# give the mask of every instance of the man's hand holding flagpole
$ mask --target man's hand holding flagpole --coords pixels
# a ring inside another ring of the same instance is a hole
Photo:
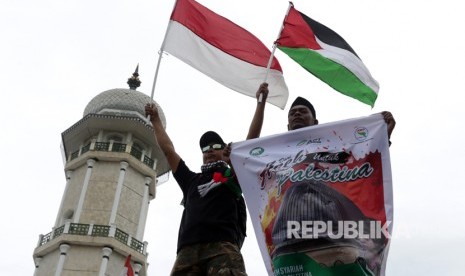
[[[292,2],[289,2],[288,8],[285,15],[283,22],[283,23],[279,32],[277,38],[273,44],[272,51],[267,65],[265,78],[263,82],[266,83],[268,78],[269,72],[274,56],[275,51],[277,47],[277,40],[281,35],[281,33],[284,27],[284,23],[287,16],[291,7],[292,7]],[[262,94],[261,94],[258,100],[259,103],[262,102],[263,98]]]

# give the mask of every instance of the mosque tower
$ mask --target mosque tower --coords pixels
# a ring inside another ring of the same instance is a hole
[[[138,67],[128,82],[130,89],[113,89],[100,93],[90,101],[84,111],[83,118],[74,124],[62,133],[62,146],[64,151],[66,184],[56,220],[51,232],[40,236],[33,254],[35,266],[34,276],[44,276],[121,275],[127,256],[131,255],[132,266],[136,275],[147,276],[147,242],[143,241],[144,231],[150,200],[155,199],[158,177],[170,172],[168,163],[155,141],[152,126],[144,115],[144,108],[147,103],[153,103],[157,105],[163,125],[166,126],[166,119],[160,106],[148,96],[135,90],[140,86]]]

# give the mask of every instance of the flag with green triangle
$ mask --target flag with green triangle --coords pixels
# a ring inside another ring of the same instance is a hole
[[[358,100],[373,107],[377,97],[379,89],[379,84],[371,75],[369,71],[356,53],[346,41],[339,35],[329,28],[298,11],[291,5],[289,12],[285,19],[282,31],[277,41],[277,47],[308,71],[333,88],[345,95]]]

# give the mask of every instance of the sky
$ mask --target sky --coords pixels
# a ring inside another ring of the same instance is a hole
[[[394,195],[394,228],[388,258],[386,275],[462,275],[462,257],[465,244],[465,223],[461,218],[465,212],[465,182],[460,172],[464,166],[465,148],[462,144],[464,135],[463,85],[465,37],[460,30],[465,22],[459,1],[451,0],[386,0],[320,1],[294,0],[295,8],[339,33],[351,45],[380,84],[379,96],[373,108],[340,94],[308,73],[278,49],[275,54],[281,64],[290,93],[288,104],[284,110],[271,105],[266,107],[262,136],[285,132],[290,103],[299,95],[313,102],[320,123],[330,122],[373,114],[386,110],[391,111],[397,123],[391,138],[390,152]],[[34,270],[32,255],[40,235],[50,232],[55,220],[66,183],[60,147],[62,132],[81,119],[87,103],[101,92],[115,88],[127,88],[126,82],[138,64],[142,83],[138,90],[150,96],[158,56],[174,1],[66,0],[21,1],[3,0],[0,5],[0,80],[2,84],[0,106],[1,144],[0,177],[2,191],[0,195],[1,238],[0,269],[2,275],[32,275]],[[202,162],[198,146],[198,137],[207,130],[219,131],[225,141],[241,141],[245,139],[255,106],[255,100],[224,87],[170,55],[163,55],[153,98],[162,106],[167,119],[167,130],[179,154],[193,170],[199,170]],[[176,182],[172,177],[158,188],[157,195],[150,205],[144,240],[148,242],[149,275],[168,275],[175,258],[177,234],[182,208],[179,204],[182,197]],[[238,0],[230,1],[198,0],[202,4],[253,33],[270,49],[276,38],[288,5],[286,0]],[[248,274],[252,276],[267,275],[249,220],[246,240],[242,250]]]

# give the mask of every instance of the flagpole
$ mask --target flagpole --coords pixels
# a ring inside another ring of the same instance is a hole
[[[156,70],[153,82],[151,93],[151,99],[153,100],[156,83],[159,69],[164,48],[165,44],[166,37],[168,33],[170,26],[171,15],[170,17],[167,28],[166,29],[163,41],[160,49],[158,54],[159,54]],[[175,8],[177,3],[177,0],[176,0],[173,7],[173,12]],[[149,120],[150,122],[150,118],[149,116]]]
[[[162,47],[159,51],[159,56],[158,60],[155,74],[152,87],[151,94],[151,98],[153,101],[155,87],[156,85],[157,78],[160,65],[162,56],[163,54],[163,49]]]
[[[166,39],[170,26],[171,16],[170,16],[163,40],[161,47],[158,53],[160,55],[159,56],[153,82],[152,86],[151,95],[151,99],[153,102],[155,88],[158,75],[159,69],[161,63],[161,59],[162,57]],[[148,124],[151,125],[152,125],[151,121],[150,120],[150,115],[148,115],[147,118]],[[177,0],[176,0],[174,4],[172,14],[177,4]]]
[[[273,58],[274,58],[274,54],[277,47],[277,40],[280,38],[282,30],[284,29],[284,23],[287,17],[291,7],[293,6],[293,4],[290,0],[289,3],[288,8],[287,10],[282,24],[278,34],[277,38],[273,44],[272,51],[267,65],[265,79],[264,77],[264,82],[266,82],[268,77],[269,73]],[[258,102],[262,102],[262,94],[260,94]]]

